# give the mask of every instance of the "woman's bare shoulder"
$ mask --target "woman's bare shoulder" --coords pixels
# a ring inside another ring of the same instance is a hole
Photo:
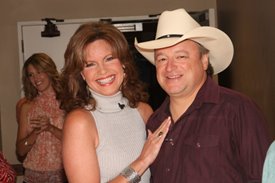
[[[147,122],[147,121],[153,112],[153,111],[150,105],[146,103],[142,102],[139,102],[138,106],[137,108],[143,119],[146,124]]]
[[[80,126],[87,128],[85,127],[90,127],[94,124],[94,120],[90,112],[91,111],[89,111],[85,109],[75,109],[67,114],[65,118],[65,126],[72,126],[72,128],[77,127],[82,127]]]
[[[21,98],[17,101],[16,106],[16,108],[21,108],[24,103],[28,102],[27,98],[26,97],[22,97],[24,98]]]
[[[66,115],[64,124],[63,129],[63,135],[68,136],[75,136],[79,137],[80,136],[84,137],[85,136],[89,139],[91,139],[94,145],[94,147],[97,147],[98,143],[98,134],[96,126],[94,119],[92,115],[89,110],[83,109],[75,109]]]
[[[20,111],[27,111],[32,107],[33,103],[32,101],[27,100],[25,101],[24,102],[20,104]]]

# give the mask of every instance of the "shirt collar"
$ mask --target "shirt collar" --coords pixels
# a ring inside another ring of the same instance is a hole
[[[200,89],[194,101],[184,114],[188,114],[190,113],[194,110],[199,108],[205,103],[209,103],[216,104],[219,102],[220,94],[219,90],[219,85],[209,76],[208,76],[205,82]],[[168,96],[163,103],[160,108],[162,108],[164,109],[163,113],[164,112],[162,116],[170,116],[169,103],[170,103],[169,96]]]
[[[186,115],[197,109],[198,109],[204,104],[217,104],[219,101],[220,96],[219,91],[219,87],[217,83],[209,76],[208,76],[205,82],[200,89],[194,101],[185,113]]]
[[[220,96],[219,93],[219,87],[217,83],[209,76],[208,76],[205,82],[199,91],[196,97],[194,102],[192,103],[218,103],[219,101]]]

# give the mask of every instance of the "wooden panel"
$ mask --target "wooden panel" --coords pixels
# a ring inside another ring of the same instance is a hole
[[[233,61],[229,69],[220,75],[220,78],[225,78],[224,84],[229,87],[239,91],[247,95],[253,99],[263,111],[267,119],[269,128],[271,134],[275,139],[275,111],[274,113],[275,105],[275,80],[274,78],[275,64],[274,60],[275,56],[275,46],[274,42],[275,38],[275,25],[273,19],[275,15],[274,6],[275,8],[275,1],[271,0],[267,0],[263,2],[254,0],[252,4],[250,1],[228,0],[217,0],[217,10],[218,24],[221,29],[228,33],[234,43],[235,53]]]

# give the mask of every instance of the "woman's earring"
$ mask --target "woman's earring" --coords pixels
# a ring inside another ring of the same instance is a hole
[[[125,68],[126,68],[125,65],[122,65],[123,70],[123,74],[124,78],[126,77]]]
[[[92,95],[88,85],[86,85],[86,90],[89,98],[91,98]]]

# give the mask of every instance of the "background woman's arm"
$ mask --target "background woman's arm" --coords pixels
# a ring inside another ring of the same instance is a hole
[[[20,157],[24,157],[31,149],[36,140],[38,135],[34,129],[30,134],[27,130],[28,124],[27,114],[32,104],[29,102],[23,104],[20,113],[17,135],[16,148],[17,155]]]

